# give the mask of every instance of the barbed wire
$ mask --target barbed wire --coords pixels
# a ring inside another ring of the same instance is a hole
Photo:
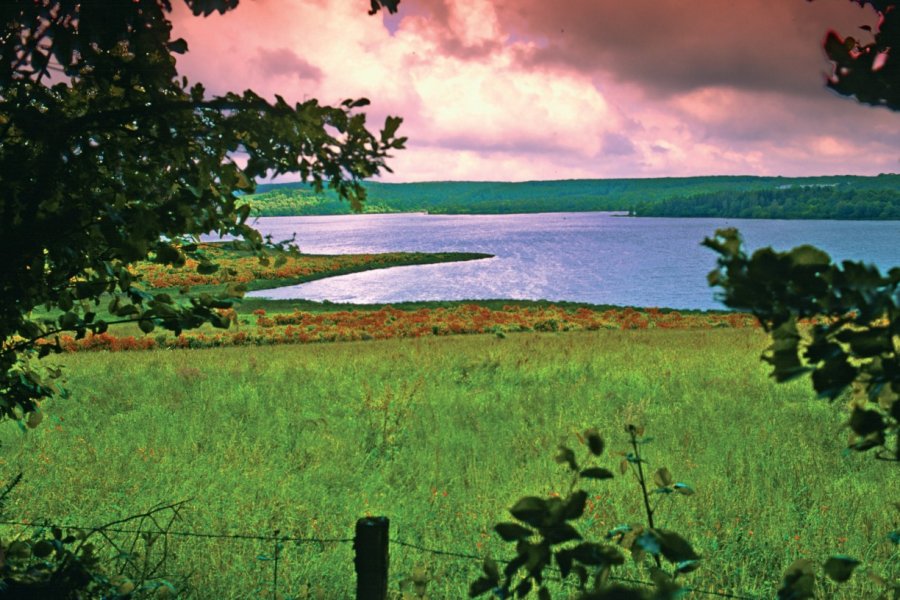
[[[50,528],[54,527],[64,530],[137,534],[158,533],[159,535],[192,538],[277,542],[310,543],[353,543],[356,538],[324,538],[296,537],[280,535],[259,535],[240,533],[223,534],[206,532],[153,530],[145,528],[122,528],[101,526],[67,525],[48,522],[29,522],[0,520],[0,525],[36,528]],[[482,562],[485,557],[462,552],[435,549],[391,537],[389,543],[435,555]],[[758,597],[740,595],[727,592],[711,591],[685,587],[686,591],[699,594],[742,600],[759,600]],[[625,577],[610,575],[609,579],[621,582],[653,587],[653,582]],[[561,577],[549,577],[548,579],[572,587],[578,585]],[[501,563],[509,564],[512,560],[502,559],[494,559]],[[548,569],[561,575],[560,569],[550,566]]]
[[[238,533],[232,534],[223,534],[203,532],[150,530],[146,528],[142,529],[117,528],[98,526],[66,525],[51,523],[31,523],[0,520],[0,525],[19,526],[34,528],[44,528],[57,527],[61,529],[66,529],[84,531],[103,531],[117,533],[139,534],[146,533],[157,533],[170,536],[215,539],[227,539],[305,543],[352,543],[355,538],[318,538],[296,537],[277,535],[258,535]]]
[[[483,561],[485,556],[479,556],[457,552],[431,549],[415,544],[391,538],[390,543],[405,547],[411,548],[436,555],[441,555],[459,558]],[[498,561],[507,564],[512,561],[498,559]]]
[[[450,557],[483,561],[485,557],[453,551],[441,550],[434,549],[396,539],[390,539],[390,543],[414,549],[436,555],[446,556]],[[730,598],[738,600],[760,600],[755,596],[746,596],[733,594],[728,592],[710,591],[693,588],[685,586],[684,590],[694,593]],[[642,585],[648,587],[654,587],[655,583],[626,577],[610,575],[609,579],[621,582]],[[548,579],[562,583],[571,586],[575,586],[574,582],[569,581],[563,578],[552,577]],[[494,559],[498,562],[505,564],[509,564],[512,560],[500,559]],[[560,569],[550,566],[547,568],[561,575]]]

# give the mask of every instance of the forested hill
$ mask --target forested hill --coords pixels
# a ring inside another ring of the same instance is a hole
[[[638,216],[818,219],[900,219],[900,174],[883,175],[875,177],[839,176],[793,178],[781,177],[723,176],[676,178],[573,180],[520,182],[435,182],[395,184],[367,182],[366,212],[427,212],[435,214],[482,214],[599,211],[628,211]],[[352,212],[348,203],[340,201],[333,192],[315,194],[307,184],[259,184],[256,194],[247,197],[256,214],[264,216],[347,214]]]

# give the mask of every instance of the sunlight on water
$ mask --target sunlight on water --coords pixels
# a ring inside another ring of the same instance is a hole
[[[261,218],[254,225],[264,234],[271,234],[275,240],[288,239],[296,232],[296,241],[302,252],[312,254],[365,253],[396,251],[467,251],[493,254],[495,258],[462,263],[401,267],[342,276],[279,289],[254,292],[249,295],[273,298],[300,298],[359,303],[500,298],[566,300],[605,304],[705,309],[722,308],[707,285],[705,276],[714,267],[715,253],[700,246],[701,240],[721,227],[739,227],[750,249],[770,245],[782,251],[806,242],[821,247],[838,260],[865,260],[885,269],[900,264],[900,222],[739,220],[705,219],[628,218],[606,213],[548,213],[520,215],[437,215],[412,214]]]

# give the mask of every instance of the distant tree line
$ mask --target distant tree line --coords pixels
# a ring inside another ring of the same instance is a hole
[[[519,182],[431,182],[395,184],[364,182],[367,200],[364,210],[368,212],[426,212],[434,214],[496,214],[550,212],[627,211],[638,216],[880,220],[900,219],[900,175],[881,175],[876,177],[840,176],[794,178],[739,176],[639,179],[576,180]],[[259,193],[246,197],[255,214],[265,216],[348,214],[352,209],[332,191],[317,193],[307,184],[269,184],[259,186]]]
[[[356,213],[348,202],[342,200],[336,195],[324,193],[318,194],[311,190],[291,189],[278,189],[246,197],[245,201],[249,204],[253,213],[260,216],[337,215]],[[386,204],[368,201],[363,205],[362,212],[367,213],[382,213],[399,212]]]
[[[686,197],[678,197],[639,203],[632,209],[635,216],[758,218],[775,219],[889,220],[900,220],[900,191],[887,189],[856,189],[846,186],[825,187],[817,186],[804,186],[784,189],[757,190],[734,192],[714,192]]]

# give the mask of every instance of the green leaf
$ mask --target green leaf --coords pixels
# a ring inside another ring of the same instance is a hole
[[[620,525],[608,531],[605,536],[606,539],[611,539],[617,536],[620,536],[632,531],[632,527],[629,525]]]
[[[527,538],[534,534],[532,530],[515,523],[506,522],[495,525],[494,529],[503,540],[509,542]]]
[[[893,352],[893,347],[890,330],[886,327],[874,327],[863,330],[849,330],[845,329],[835,336],[838,341],[849,344],[853,353],[857,357],[862,357],[867,358]]]
[[[793,317],[776,328],[772,331],[773,341],[768,353],[763,359],[774,367],[773,375],[778,382],[785,382],[807,373],[810,369],[801,362],[799,354],[801,339],[796,325],[796,321]]]
[[[887,425],[881,413],[874,410],[865,410],[855,406],[849,421],[850,428],[857,434],[861,436],[866,436],[870,434],[880,432],[886,429]]]
[[[586,505],[588,494],[582,490],[575,490],[566,500],[563,509],[563,519],[568,520],[572,520],[580,518],[583,514]]]
[[[576,459],[575,454],[573,450],[563,445],[560,445],[558,454],[555,458],[556,462],[562,464],[564,463],[568,465],[569,469],[573,471],[578,471],[579,468]]]
[[[584,564],[593,566],[612,565],[622,565],[625,561],[625,556],[617,546],[605,545],[589,542],[583,542],[571,549],[573,558]]]
[[[488,579],[494,582],[499,582],[500,578],[500,574],[498,566],[496,561],[489,557],[484,559],[483,566],[483,570]]]
[[[812,374],[812,380],[814,388],[822,397],[835,398],[847,388],[857,377],[857,369],[849,363],[845,356],[843,355],[834,359],[826,361],[819,366]]]
[[[659,567],[653,566],[649,568],[649,573],[651,580],[657,588],[668,588],[672,581],[672,576]]]
[[[579,540],[583,538],[578,531],[571,525],[567,523],[562,523],[551,527],[540,528],[539,530],[542,536],[552,545],[574,540]]]
[[[237,180],[235,187],[240,190],[250,190],[253,186],[253,184],[244,172],[239,170],[237,173]],[[239,218],[239,222],[243,223],[249,215],[250,209],[250,205],[245,204],[238,208]]]
[[[29,320],[24,320],[19,327],[18,332],[23,338],[29,339],[41,337],[44,333],[42,327],[33,321]]]
[[[138,308],[132,304],[119,304],[113,314],[120,317],[125,317],[136,314],[139,312]]]
[[[523,497],[510,509],[510,513],[517,519],[535,527],[540,527],[549,515],[547,503],[544,499],[537,497]]]
[[[154,262],[162,264],[171,264],[179,266],[183,265],[185,261],[184,257],[179,250],[170,244],[160,242],[155,249],[156,257]]]
[[[526,559],[524,563],[525,569],[531,574],[539,573],[550,561],[552,557],[549,545],[545,543],[532,543],[523,540],[517,543],[517,552],[525,555]]]
[[[648,535],[655,539],[658,552],[653,552],[654,543],[646,540],[641,543],[642,547],[649,552],[654,553],[661,553],[665,558],[671,562],[676,563],[688,560],[699,560],[700,556],[695,552],[688,541],[675,532],[661,529],[653,529],[645,533],[642,539]]]
[[[806,348],[805,356],[810,362],[815,363],[822,361],[834,360],[844,355],[842,347],[838,344],[827,340],[825,337],[814,339]]]
[[[394,137],[399,127],[402,123],[403,119],[399,117],[388,116],[386,119],[384,128],[381,133],[381,139],[382,143],[387,143],[390,139]]]
[[[150,319],[142,319],[138,321],[138,325],[140,329],[143,333],[148,334],[154,330],[155,326],[154,322]]]
[[[61,310],[66,311],[71,311],[74,306],[74,300],[72,295],[68,290],[64,290],[59,293],[57,300],[57,304]]]
[[[608,469],[597,467],[593,467],[582,470],[579,474],[582,478],[596,479],[600,480],[605,479],[610,479],[614,477],[614,474]]]
[[[483,577],[482,577],[471,583],[468,592],[469,598],[474,598],[482,595],[492,590],[497,586],[495,582]]]
[[[40,558],[46,558],[54,551],[54,547],[53,543],[48,540],[40,540],[33,546],[32,553],[35,557]]]
[[[528,559],[526,549],[523,548],[519,549],[519,544],[523,544],[526,542],[518,542],[517,547],[517,556],[507,563],[507,564],[504,568],[504,574],[507,579],[511,578],[521,567],[525,565]]]
[[[167,48],[173,53],[178,54],[185,54],[188,50],[188,43],[182,38],[181,38],[171,41],[166,44]]]
[[[78,315],[73,312],[67,312],[63,314],[58,318],[59,325],[63,329],[74,329],[79,324],[80,320],[78,317]]]
[[[585,431],[583,436],[588,446],[589,450],[593,456],[598,457],[603,453],[605,446],[604,442],[597,429],[595,428],[590,428]]]
[[[675,492],[684,495],[689,496],[695,494],[695,490],[688,485],[680,482],[678,482],[673,485]]]
[[[831,264],[831,260],[828,254],[818,248],[808,245],[802,245],[791,250],[788,254],[794,265],[803,266],[808,266],[825,267]]]
[[[851,557],[844,555],[835,555],[828,558],[824,564],[824,568],[826,575],[836,582],[844,582],[850,579],[855,569],[861,562]]]
[[[554,556],[558,567],[563,578],[568,577],[573,563],[573,551],[570,549],[564,549],[556,552]]]
[[[694,571],[699,568],[700,564],[698,560],[685,560],[677,563],[676,564],[675,572],[681,574],[689,573]]]
[[[28,413],[26,419],[26,424],[28,428],[33,429],[37,428],[43,420],[44,414],[39,411],[33,411]]]
[[[635,541],[636,545],[645,551],[651,554],[656,555],[660,554],[661,550],[660,542],[658,536],[654,535],[652,530],[642,533]]]
[[[782,586],[778,591],[778,598],[786,600],[800,600],[814,597],[815,581],[815,574],[812,561],[808,559],[797,559],[787,570],[784,576]]]
[[[36,49],[32,52],[31,59],[31,65],[33,69],[37,72],[43,71],[47,67],[49,60],[49,54],[44,54]]]
[[[653,479],[654,482],[658,487],[663,488],[669,486],[675,481],[671,474],[669,470],[665,467],[661,467],[654,472]]]

